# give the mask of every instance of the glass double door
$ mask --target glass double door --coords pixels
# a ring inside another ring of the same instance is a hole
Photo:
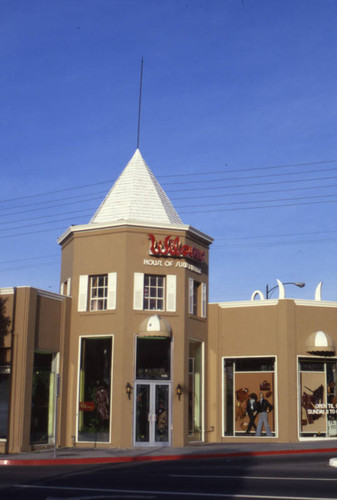
[[[134,398],[135,396],[134,405],[135,410],[134,419],[134,444],[140,446],[169,446],[171,441],[170,436],[170,392],[171,384],[158,382],[138,381],[135,385]]]

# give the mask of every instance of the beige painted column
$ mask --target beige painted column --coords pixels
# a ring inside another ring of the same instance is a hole
[[[284,299],[279,301],[278,306],[277,358],[278,401],[278,416],[279,440],[282,442],[294,442],[298,441],[297,432],[297,393],[296,346],[296,333],[295,310],[295,305],[293,300]]]
[[[35,327],[36,315],[37,293],[35,289],[25,288],[16,288],[15,313],[15,319],[13,345],[12,376],[10,411],[10,418],[8,448],[9,453],[16,453],[24,451],[29,451],[30,447],[31,400],[32,394],[32,381],[34,357]]]

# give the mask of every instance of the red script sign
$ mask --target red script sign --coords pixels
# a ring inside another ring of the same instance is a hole
[[[179,236],[172,239],[170,235],[165,238],[163,242],[161,241],[156,241],[154,234],[148,234],[151,241],[149,254],[155,256],[159,256],[166,257],[164,256],[179,257],[186,257],[201,262],[203,262],[205,258],[205,252],[192,246],[186,245],[182,245]]]

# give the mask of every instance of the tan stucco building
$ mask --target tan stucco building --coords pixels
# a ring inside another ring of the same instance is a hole
[[[282,283],[278,282],[279,299],[265,300],[261,292],[255,292],[249,302],[208,304],[209,249],[213,238],[183,223],[149,168],[138,149],[88,224],[70,227],[59,239],[62,252],[60,295],[25,287],[1,289],[0,372],[0,452],[13,453],[48,445],[86,447],[183,446],[192,442],[230,442],[234,440],[276,440],[282,442],[337,437],[336,414],[337,408],[335,344],[337,340],[337,302],[322,302],[320,286],[316,289],[315,301],[286,300]]]

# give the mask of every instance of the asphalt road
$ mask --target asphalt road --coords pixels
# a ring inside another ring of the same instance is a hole
[[[83,500],[110,499],[195,499],[259,499],[278,500],[337,499],[337,468],[328,465],[331,454],[323,454],[225,459],[182,460],[184,461],[82,466],[40,466],[0,467],[0,499],[5,500],[26,500],[31,498],[35,500],[79,499]]]

